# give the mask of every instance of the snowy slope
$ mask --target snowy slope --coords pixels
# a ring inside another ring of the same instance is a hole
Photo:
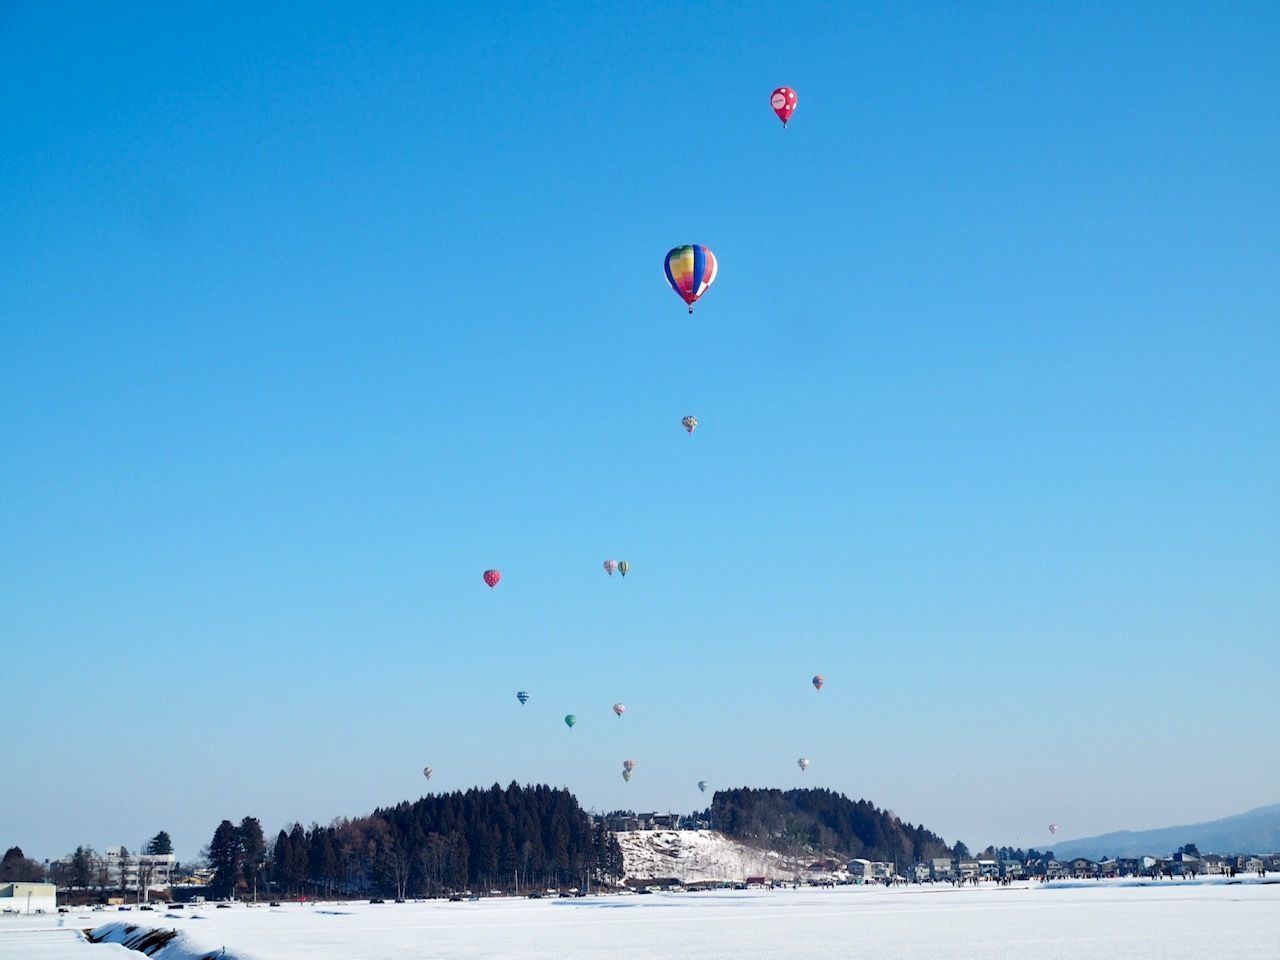
[[[714,831],[654,830],[616,833],[623,854],[627,879],[673,878],[683,882],[723,880],[742,881],[748,877],[761,876],[771,879],[789,879],[814,875],[806,869],[812,858],[801,860],[785,857],[775,852],[750,847]]]

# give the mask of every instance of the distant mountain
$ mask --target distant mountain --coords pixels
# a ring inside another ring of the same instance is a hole
[[[1095,859],[1103,857],[1129,857],[1141,855],[1167,856],[1189,842],[1195,844],[1202,853],[1234,854],[1239,853],[1268,853],[1280,851],[1280,803],[1209,822],[1140,831],[1123,831],[1051,844],[1052,850],[1058,859],[1080,857]]]

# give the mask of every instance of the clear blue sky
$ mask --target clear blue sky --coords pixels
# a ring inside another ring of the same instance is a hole
[[[379,4],[113,8],[28,2],[0,6],[0,606],[6,770],[0,841],[53,857],[80,843],[133,845],[163,827],[191,855],[223,817],[321,821],[421,794],[428,762],[440,790],[514,779],[569,785],[589,808],[695,808],[695,785],[828,785],[970,842],[1044,843],[1050,819],[1067,835],[1212,817],[1280,799],[1274,696],[1280,663],[1280,18],[1276,4],[767,4]],[[689,241],[713,248],[721,273],[691,320],[661,274],[666,249]],[[796,117],[784,132],[767,103],[778,84],[799,90]],[[633,563],[626,581],[601,571],[607,556]],[[505,574],[494,592],[479,577],[491,565]]]

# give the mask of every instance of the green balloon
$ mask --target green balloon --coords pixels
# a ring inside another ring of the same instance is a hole
[[[576,716],[572,714],[565,716],[564,721],[568,727],[572,728],[576,723]]]

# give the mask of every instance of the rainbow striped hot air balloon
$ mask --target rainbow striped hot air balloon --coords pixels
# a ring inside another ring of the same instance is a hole
[[[665,276],[673,289],[688,305],[689,313],[693,314],[693,305],[707,290],[714,281],[718,271],[718,264],[715,256],[706,246],[694,244],[675,247],[667,254],[665,262]]]

